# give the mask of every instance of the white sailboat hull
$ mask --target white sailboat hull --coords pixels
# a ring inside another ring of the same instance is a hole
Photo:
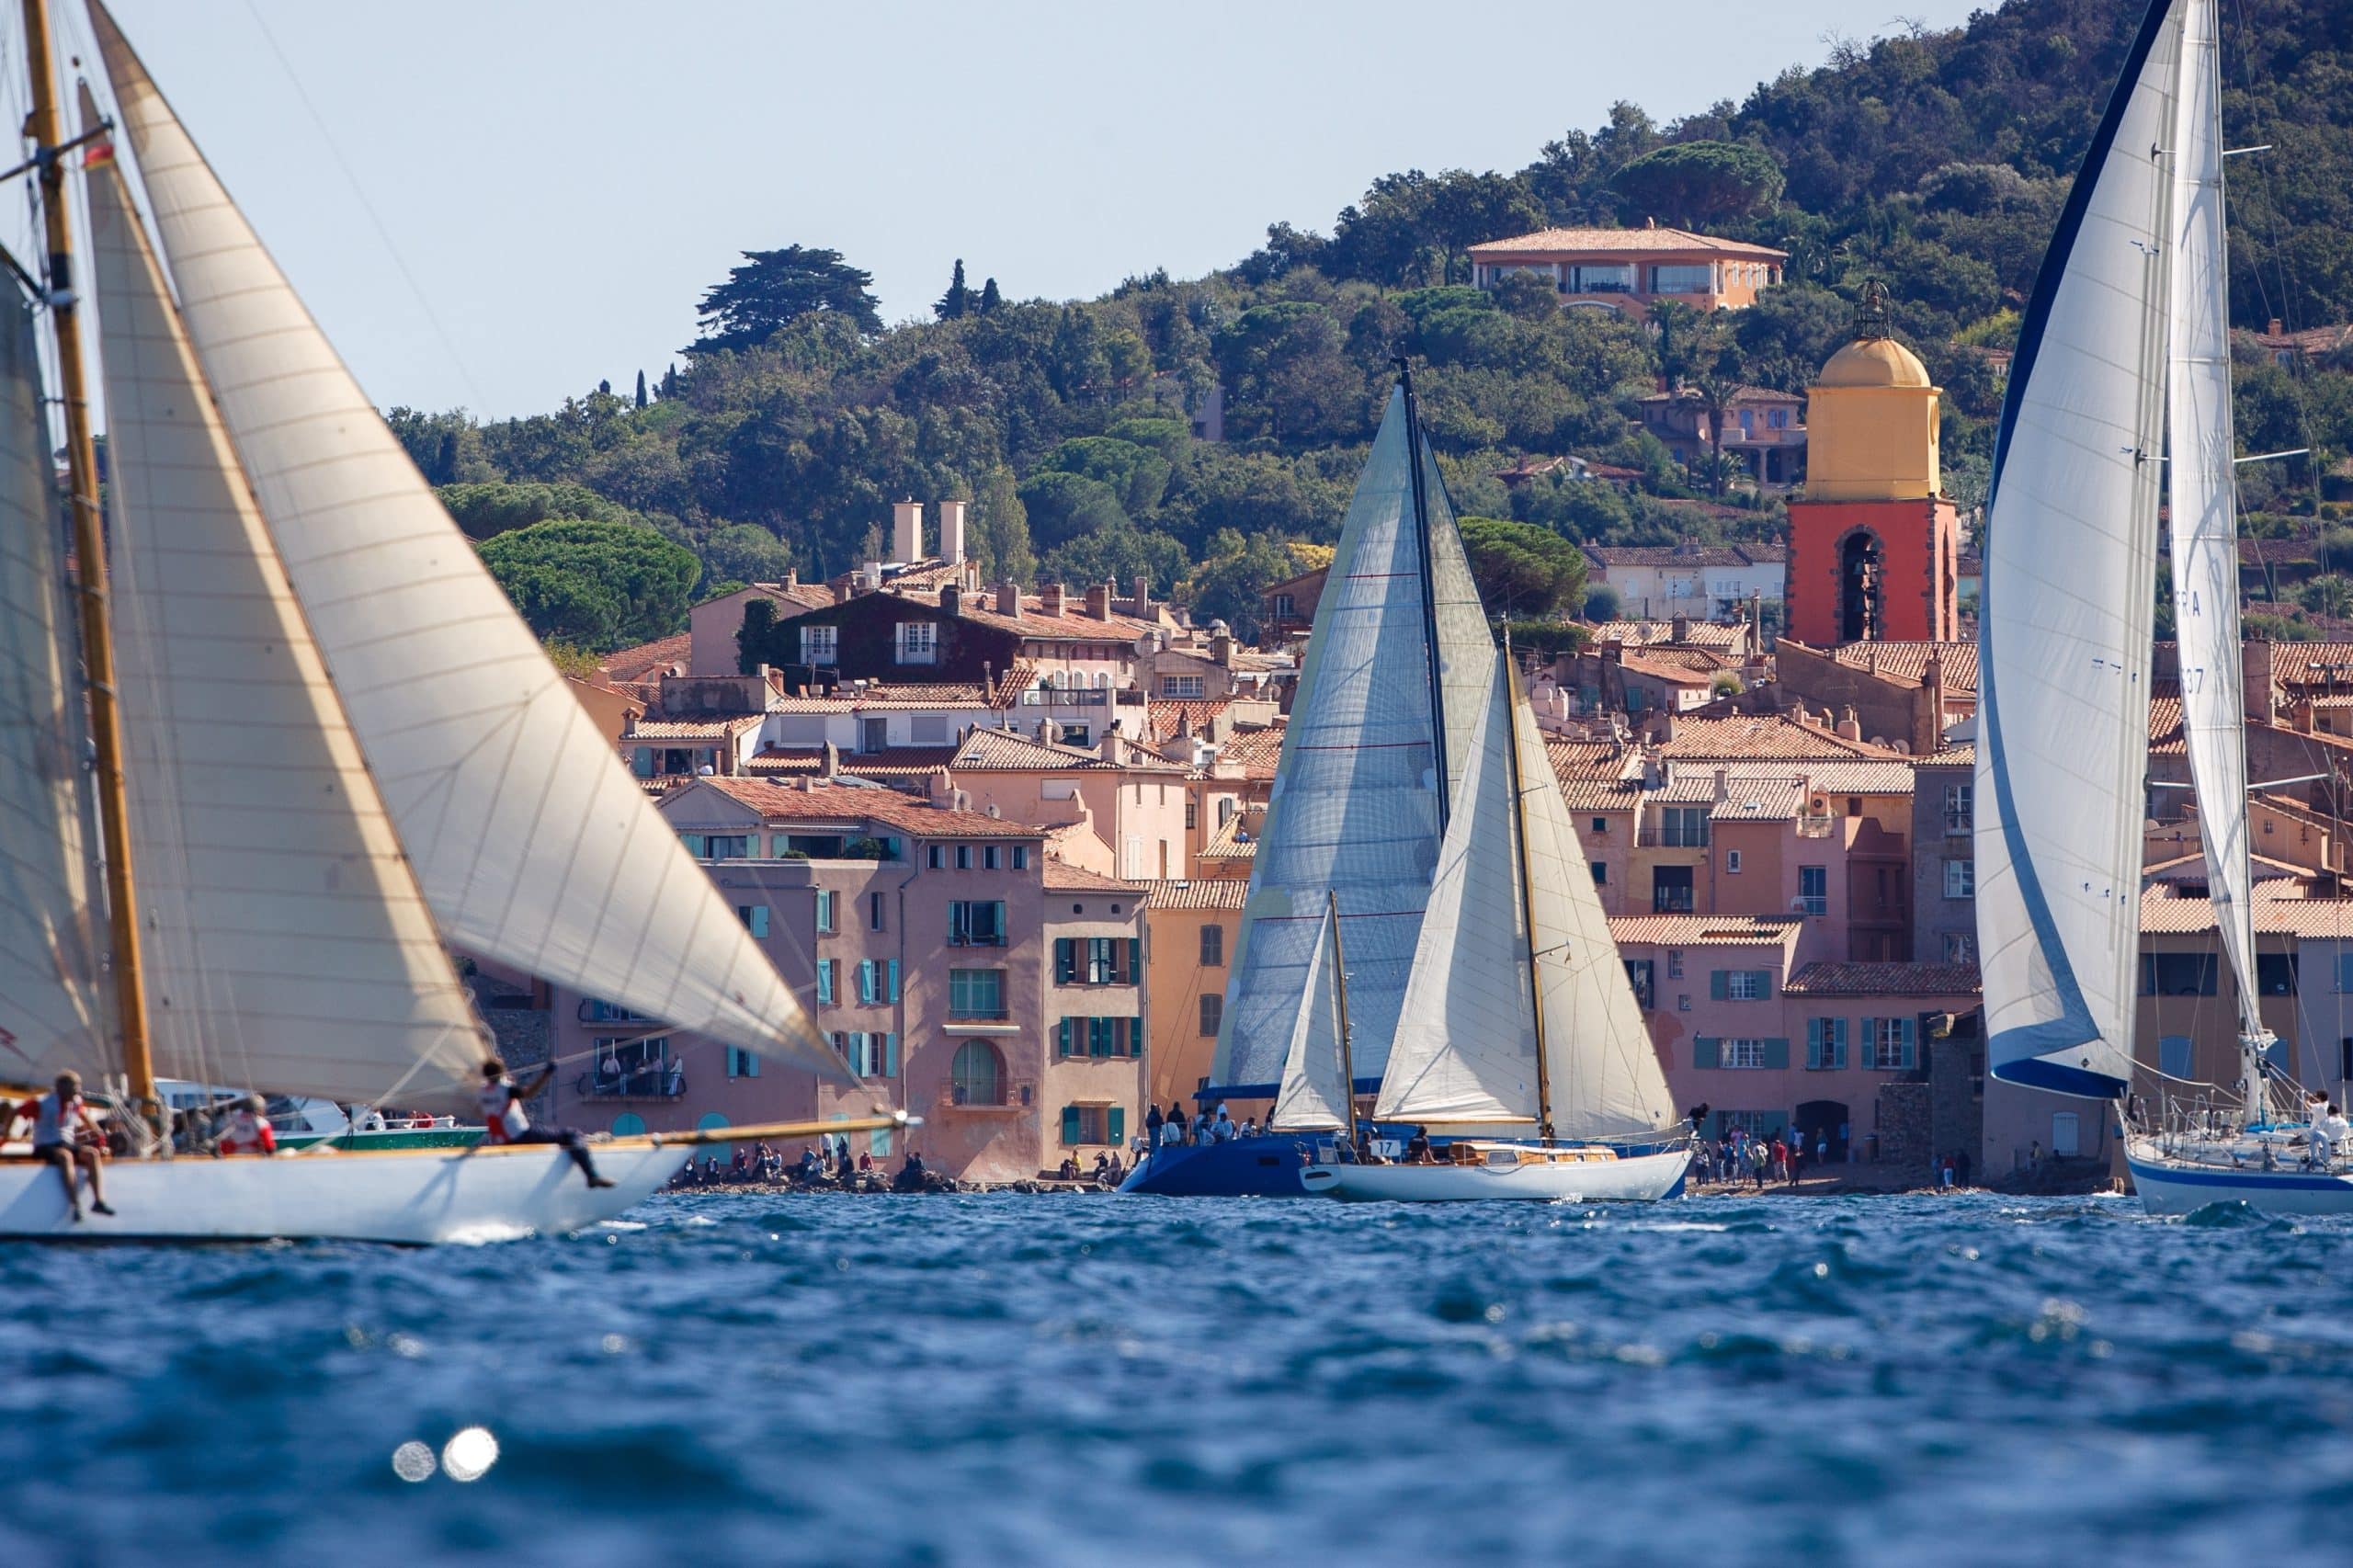
[[[485,1242],[569,1232],[615,1217],[651,1195],[679,1169],[692,1150],[626,1142],[592,1146],[594,1161],[613,1187],[592,1190],[562,1149],[543,1145],[138,1161],[108,1161],[104,1176],[113,1217],[91,1212],[85,1186],[83,1221],[71,1219],[63,1182],[51,1165],[23,1158],[0,1163],[0,1236],[97,1240],[198,1240],[338,1239],[415,1244]]]
[[[2239,1167],[2166,1155],[2153,1140],[2135,1138],[2127,1142],[2127,1164],[2135,1189],[2148,1212],[2159,1215],[2184,1215],[2215,1203],[2241,1202],[2266,1213],[2316,1215],[2353,1213],[2353,1173],[2338,1170],[2288,1168]]]
[[[1506,1166],[1484,1165],[1315,1165],[1301,1173],[1306,1190],[1356,1200],[1413,1202],[1504,1200],[1590,1202],[1660,1200],[1675,1194],[1686,1176],[1691,1155],[1687,1148],[1621,1159],[1528,1163]]]

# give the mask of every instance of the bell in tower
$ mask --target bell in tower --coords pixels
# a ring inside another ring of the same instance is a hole
[[[1802,495],[1791,499],[1788,602],[1789,635],[1816,648],[1868,640],[1949,641],[1958,637],[1958,517],[1953,504],[1941,494],[1938,461],[1939,393],[1919,358],[1893,336],[1886,291],[1875,279],[1865,287],[1851,341],[1831,357],[1809,392],[1808,473]]]

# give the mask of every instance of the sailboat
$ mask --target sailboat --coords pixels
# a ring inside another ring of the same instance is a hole
[[[1422,433],[1412,379],[1403,362],[1355,491],[1321,595],[1256,849],[1210,1077],[1196,1097],[1204,1109],[1226,1101],[1278,1101],[1266,1135],[1203,1145],[1168,1145],[1150,1152],[1120,1190],[1171,1196],[1299,1196],[1305,1133],[1329,1130],[1284,1122],[1280,1079],[1302,1015],[1323,1004],[1315,970],[1329,919],[1346,931],[1355,1074],[1341,1098],[1376,1092],[1399,1021],[1404,989],[1449,813],[1494,665],[1495,643],[1435,459]]]
[[[80,134],[63,134],[47,0],[25,0],[48,276],[0,316],[0,1075],[42,1087],[67,1068],[95,1082],[127,1154],[108,1164],[112,1215],[71,1216],[63,1182],[47,1164],[0,1160],[0,1235],[119,1238],[345,1237],[418,1244],[572,1229],[616,1215],[672,1176],[696,1142],[791,1132],[778,1127],[613,1140],[595,1151],[611,1187],[592,1191],[549,1146],[306,1153],[280,1158],[172,1158],[156,1076],[375,1105],[468,1110],[488,1042],[450,949],[606,998],[650,1018],[844,1079],[797,999],[643,797],[323,335],[101,4],[88,9],[135,177],[85,85]],[[81,334],[84,290],[96,296],[108,428],[108,516],[102,531]],[[61,506],[36,335],[53,335],[71,485]],[[89,278],[75,276],[67,183],[78,161],[96,243]]]
[[[1990,1070],[2003,1080],[2116,1104],[2133,1185],[2152,1212],[2180,1213],[2222,1199],[2295,1212],[2353,1211],[2353,1176],[2306,1161],[2309,1127],[2274,1117],[2273,1095],[2302,1110],[2302,1096],[2269,1058],[2275,1041],[2257,1013],[2240,644],[2226,288],[2219,43],[2215,0],[2153,0],[2077,178],[2022,324],[1993,467],[1981,635],[1981,719],[1974,858]],[[2133,1038],[2159,503],[2168,502],[2183,723],[2214,914],[2239,1000],[2240,1077],[2183,1099],[2170,1080],[2136,1096]]]
[[[1427,1163],[1318,1162],[1302,1175],[1307,1190],[1354,1199],[1418,1201],[1506,1199],[1586,1201],[1660,1199],[1681,1190],[1692,1153],[1620,959],[1506,642],[1495,659],[1412,963],[1373,1116],[1383,1122],[1412,1124],[1441,1135]]]

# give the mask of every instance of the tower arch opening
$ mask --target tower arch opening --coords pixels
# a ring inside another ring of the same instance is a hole
[[[1869,529],[1859,528],[1847,535],[1840,546],[1839,578],[1839,640],[1848,642],[1882,639],[1884,624],[1884,551],[1877,534]]]

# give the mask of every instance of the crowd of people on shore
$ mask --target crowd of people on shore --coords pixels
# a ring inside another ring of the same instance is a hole
[[[1716,1138],[1700,1137],[1696,1143],[1693,1179],[1698,1183],[1745,1186],[1759,1190],[1769,1185],[1798,1187],[1807,1165],[1822,1166],[1829,1164],[1830,1147],[1826,1132],[1816,1132],[1811,1149],[1802,1131],[1784,1126],[1768,1137],[1734,1124]]]
[[[887,1186],[896,1191],[921,1190],[933,1175],[917,1152],[910,1150],[895,1173],[886,1172],[870,1151],[853,1155],[845,1139],[839,1145],[804,1146],[797,1161],[788,1163],[781,1152],[764,1140],[752,1146],[737,1143],[726,1161],[712,1153],[688,1162],[669,1184],[672,1189],[779,1185],[815,1189],[852,1190]]]

